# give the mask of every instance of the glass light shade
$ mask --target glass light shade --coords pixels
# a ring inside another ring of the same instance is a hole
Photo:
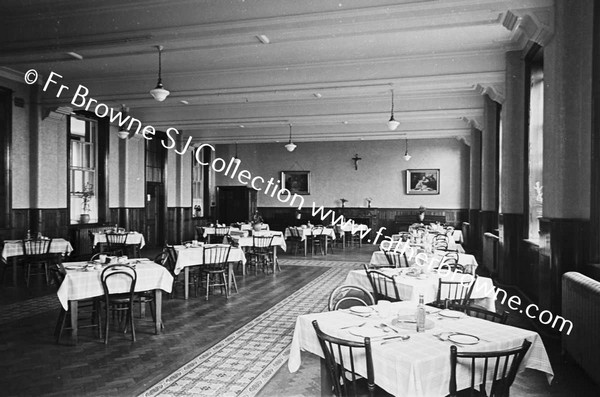
[[[393,130],[392,131],[397,129],[400,123],[393,118],[393,115],[387,123],[389,130]]]
[[[412,156],[410,154],[406,153],[405,154],[403,157],[404,157],[405,161],[409,161],[410,160]]]
[[[129,136],[129,131],[123,130],[119,130],[118,133],[118,137],[121,139],[127,139]]]
[[[286,150],[289,152],[293,152],[297,146],[293,142],[289,142],[289,143],[285,145]]]
[[[157,87],[151,90],[150,93],[154,98],[156,100],[160,102],[164,101],[166,98],[170,93],[169,91],[165,89],[161,86],[157,86]]]

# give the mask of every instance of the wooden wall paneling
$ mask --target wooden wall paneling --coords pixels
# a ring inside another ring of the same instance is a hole
[[[522,241],[521,258],[522,258],[518,265],[518,286],[527,296],[532,302],[539,302],[539,287],[540,283],[539,276],[539,246],[531,241],[524,240]]]
[[[575,271],[584,273],[585,267],[589,260],[589,240],[582,236],[589,236],[590,220],[574,219],[540,218],[540,225],[539,286],[538,291],[541,309],[547,309],[558,315],[561,311],[561,279],[563,274],[569,271]]]
[[[481,228],[480,225],[480,210],[474,209],[476,210],[469,210],[468,212],[469,230],[469,234],[468,238],[470,251],[476,256],[479,257],[482,251],[483,236],[480,233]]]
[[[521,281],[518,276],[519,266],[521,262],[520,251],[521,245],[523,238],[523,231],[525,219],[523,214],[506,214],[499,214],[499,221],[498,226],[499,230],[498,261],[499,280],[505,284],[512,284],[521,285]]]

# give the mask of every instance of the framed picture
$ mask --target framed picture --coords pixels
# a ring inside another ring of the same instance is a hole
[[[426,195],[439,194],[440,173],[440,169],[408,169],[406,172],[406,193],[416,195]]]
[[[281,171],[281,179],[282,188],[288,189],[292,193],[290,194],[306,195],[310,194],[310,171]]]

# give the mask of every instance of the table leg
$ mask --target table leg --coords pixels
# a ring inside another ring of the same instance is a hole
[[[162,318],[162,290],[160,289],[155,289],[155,334],[160,334],[163,327]]]
[[[327,255],[328,245],[328,243],[329,237],[325,235],[324,243],[325,247],[325,251],[324,249],[325,255]]]
[[[232,290],[233,274],[234,269],[233,268],[233,262],[229,262],[228,265],[228,290],[230,291],[230,295]]]
[[[186,266],[184,269],[184,299],[187,300],[189,295],[189,267]]]
[[[305,237],[304,242],[304,256],[307,256],[307,240]]]
[[[74,344],[76,345],[78,341],[78,301],[76,300],[73,300],[69,301],[69,309],[71,313],[71,338]]]
[[[276,255],[277,250],[277,246],[274,246],[273,249],[273,274],[275,274],[277,266],[277,253]]]

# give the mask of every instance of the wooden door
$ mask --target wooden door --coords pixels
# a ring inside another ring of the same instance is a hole
[[[151,247],[162,246],[165,240],[164,229],[164,218],[163,213],[164,203],[163,184],[155,182],[147,182],[146,187],[145,223],[146,227],[145,234],[147,245]]]

